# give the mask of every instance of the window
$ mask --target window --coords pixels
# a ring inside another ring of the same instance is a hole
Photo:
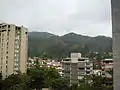
[[[8,47],[8,43],[7,41],[7,45]]]
[[[7,68],[8,68],[6,64],[6,73],[8,71]]]
[[[10,28],[10,25],[8,25],[8,28]]]
[[[17,27],[14,28],[17,30]]]
[[[18,30],[21,30],[21,27],[18,27]]]
[[[5,32],[7,30],[2,30],[2,32]]]
[[[6,61],[6,64],[8,64],[8,61]]]
[[[85,68],[83,67],[77,69],[82,70]]]
[[[24,33],[27,34],[27,32]]]
[[[6,56],[6,59],[8,59],[8,56]]]
[[[8,51],[6,51],[6,54],[8,54]]]

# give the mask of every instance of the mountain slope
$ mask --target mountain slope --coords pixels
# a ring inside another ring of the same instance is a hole
[[[28,33],[29,43],[28,42],[29,49],[28,47],[29,51],[28,52],[30,57],[36,56],[40,56],[47,55],[49,57],[57,58],[64,57],[68,56],[70,52],[80,52],[84,54],[84,55],[88,53],[89,51],[98,52],[108,52],[112,51],[112,39],[108,37],[102,36],[93,37],[78,35],[80,34],[71,33],[65,34],[67,35],[59,36],[49,33],[45,32],[30,32]]]

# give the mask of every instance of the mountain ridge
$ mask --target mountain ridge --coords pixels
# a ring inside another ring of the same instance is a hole
[[[82,35],[71,32],[73,33],[69,33],[61,36],[55,35],[51,33],[45,32],[28,32],[28,42],[29,40],[28,44],[29,48],[28,46],[28,52],[30,57],[37,56],[43,56],[44,51],[48,56],[48,57],[57,58],[64,57],[68,56],[70,52],[80,52],[85,55],[86,54],[90,51],[95,52],[108,52],[112,51],[112,38],[104,36],[101,36],[99,35],[95,37],[87,36]]]
[[[62,35],[59,35],[53,34],[49,32],[42,32],[36,31],[32,31],[27,33],[37,33],[46,34],[44,33],[48,34],[61,37],[67,35],[72,34],[81,36],[90,37],[100,37],[98,36],[102,37],[106,37],[111,38],[110,36],[101,35],[93,36],[86,35],[78,34],[74,32],[70,32]]]

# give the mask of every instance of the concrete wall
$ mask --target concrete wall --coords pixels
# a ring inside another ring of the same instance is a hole
[[[113,39],[113,46],[114,60],[114,90],[120,90],[120,83],[119,85],[120,81],[120,0],[111,0],[112,6],[112,25]]]

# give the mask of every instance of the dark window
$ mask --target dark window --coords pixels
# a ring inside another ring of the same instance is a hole
[[[64,59],[64,61],[70,61],[72,59]]]
[[[18,27],[18,30],[21,30],[21,27]]]
[[[87,70],[86,74],[90,74],[89,70],[88,72]]]
[[[78,61],[84,61],[86,59],[78,59]]]
[[[10,28],[10,25],[8,25],[8,28]]]
[[[8,41],[7,44],[8,46]]]
[[[8,59],[8,56],[6,56],[6,59]]]
[[[17,27],[14,28],[17,30]]]
[[[5,53],[8,54],[8,51]]]
[[[82,68],[79,68],[79,70],[83,70],[85,68],[80,67]]]
[[[6,64],[8,64],[8,61],[6,61]]]
[[[2,32],[5,32],[7,30],[2,30]]]
[[[27,34],[27,32],[24,33]]]

